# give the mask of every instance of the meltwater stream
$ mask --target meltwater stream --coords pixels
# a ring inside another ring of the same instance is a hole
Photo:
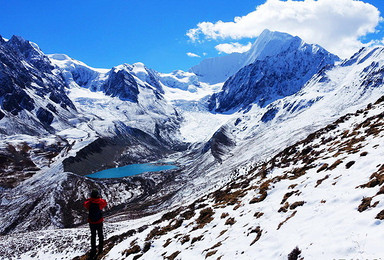
[[[139,174],[146,172],[154,172],[166,170],[176,169],[178,167],[177,166],[170,164],[161,164],[161,165],[150,163],[147,163],[143,164],[133,164],[121,167],[116,168],[112,168],[91,174],[85,176],[92,178],[119,178],[136,175]]]

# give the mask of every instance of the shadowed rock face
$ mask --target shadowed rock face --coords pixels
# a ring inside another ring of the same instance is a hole
[[[17,132],[28,134],[34,132],[32,125],[39,126],[49,131],[53,130],[49,127],[55,116],[47,110],[55,110],[60,109],[76,111],[75,106],[65,93],[65,84],[61,77],[56,76],[53,72],[54,68],[48,58],[40,51],[36,45],[17,36],[13,36],[9,41],[0,40],[0,90],[1,110],[0,119],[19,116],[20,112],[24,111],[32,118],[30,123],[25,122],[25,127],[18,127]],[[40,120],[34,122],[34,115]]]
[[[106,94],[114,97],[118,97],[123,100],[134,102],[138,102],[138,96],[139,92],[138,85],[132,75],[125,70],[120,70],[116,72],[114,71],[110,71],[110,75],[107,81],[101,88]]]
[[[227,127],[223,127],[216,131],[215,133],[212,137],[205,145],[202,152],[204,153],[208,151],[210,151],[213,156],[218,162],[222,162],[225,158],[225,156],[229,156],[229,152],[232,147],[236,145],[236,144],[233,137],[228,131]]]
[[[52,123],[54,117],[52,113],[45,109],[40,107],[37,112],[36,114],[38,119],[43,123],[49,125]]]

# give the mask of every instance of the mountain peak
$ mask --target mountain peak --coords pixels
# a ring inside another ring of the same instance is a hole
[[[17,35],[13,35],[9,41],[11,43],[25,43],[29,41],[26,40],[22,37]]]
[[[292,47],[297,48],[304,43],[299,37],[288,34],[282,32],[270,31],[266,28],[260,35],[253,44],[250,50],[246,53],[247,59],[245,62],[245,66],[257,60],[262,60],[269,56],[273,56],[277,54],[285,51],[292,46]]]

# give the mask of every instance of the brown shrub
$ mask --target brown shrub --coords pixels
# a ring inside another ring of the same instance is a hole
[[[150,242],[146,242],[143,247],[143,252],[145,253],[150,250],[151,246],[151,243]]]
[[[180,243],[183,244],[184,244],[189,241],[190,241],[190,237],[191,236],[187,235],[185,236],[180,239]]]
[[[222,246],[222,242],[219,242],[215,244],[215,245],[208,249],[205,249],[203,252],[212,250],[218,247]]]
[[[235,218],[233,217],[230,218],[229,217],[225,223],[225,225],[232,225],[236,223]]]
[[[335,161],[328,169],[329,170],[333,170],[344,161],[341,160],[339,159]]]
[[[384,96],[382,96],[373,104],[377,105],[383,102],[384,102]]]
[[[384,194],[384,186],[380,187],[380,188],[378,192],[377,192],[376,196],[379,195]]]
[[[267,192],[265,191],[260,191],[260,196],[253,198],[249,203],[249,204],[253,204],[258,203],[264,200],[265,200],[265,199],[267,196]]]
[[[317,174],[318,173],[322,171],[327,169],[329,165],[326,163],[325,163],[317,170]]]
[[[288,256],[288,260],[298,260],[300,256],[301,252],[301,251],[297,246],[296,248],[292,250],[290,254]]]
[[[221,217],[219,218],[223,219],[229,216],[229,214],[227,213],[222,213]]]
[[[150,240],[155,237],[164,235],[173,230],[178,228],[182,225],[183,221],[182,219],[178,219],[178,220],[171,221],[168,225],[161,228],[159,227],[158,226],[151,230],[149,234],[147,235],[146,240],[146,241]]]
[[[282,212],[286,213],[287,212],[289,207],[289,203],[287,201],[284,205],[284,206],[281,207],[278,211],[279,213]]]
[[[183,219],[188,220],[192,218],[195,214],[195,210],[191,209],[192,210],[188,210],[184,212],[181,214],[180,215]]]
[[[227,230],[222,230],[224,231],[221,231],[218,237],[222,236],[223,234],[227,232]]]
[[[383,210],[379,212],[375,218],[375,219],[384,220],[384,210]]]
[[[214,206],[227,205],[236,205],[234,204],[241,202],[238,200],[246,195],[245,191],[241,190],[236,191],[232,193],[231,194],[230,189],[226,189],[228,190],[220,190],[216,191],[212,194],[214,198],[216,203]]]
[[[207,258],[217,253],[218,250],[214,250],[212,251],[211,251],[207,253],[205,258]]]
[[[262,212],[256,212],[254,215],[254,217],[259,218],[265,214]]]
[[[200,211],[200,215],[199,216],[196,220],[197,226],[196,228],[203,228],[206,224],[210,223],[213,219],[214,212],[212,208],[208,207]]]
[[[192,238],[191,244],[193,244],[198,241],[201,241],[202,240],[204,236],[202,235],[200,235],[200,236]]]
[[[140,255],[135,255],[132,260],[136,260],[143,256],[143,254],[138,254]]]
[[[132,247],[128,249],[123,251],[122,254],[126,256],[126,257],[133,254],[137,254],[137,253],[141,252],[141,249],[139,245],[136,245],[132,246]]]
[[[170,239],[169,237],[167,240],[163,245],[164,248],[168,246],[172,241],[171,237]]]
[[[288,198],[295,194],[296,194],[300,191],[297,190],[295,191],[289,192],[285,194],[280,204],[282,204],[286,202]]]
[[[168,260],[173,260],[182,252],[179,251],[177,251],[175,252],[169,256],[168,257],[164,257]]]
[[[302,206],[306,203],[303,201],[296,201],[298,202],[294,202],[290,207],[290,210],[294,210],[296,208],[300,206]]]
[[[370,207],[372,206],[370,205],[372,200],[372,197],[365,197],[361,200],[361,204],[358,207],[358,211],[361,212],[362,212],[369,208]]]
[[[379,171],[374,173],[370,176],[370,181],[365,184],[359,186],[356,188],[371,188],[375,187],[384,183],[384,174],[382,174],[380,168]]]
[[[317,180],[315,187],[316,188],[325,180],[329,178],[330,176],[331,175],[326,175],[324,178]]]
[[[181,210],[181,208],[179,208],[170,212],[165,213],[161,218],[161,221],[171,220],[175,218],[180,214]]]
[[[348,169],[354,165],[355,163],[355,161],[351,161],[346,164],[346,169]]]
[[[306,175],[306,171],[314,167],[312,166],[310,166],[309,164],[305,166],[300,168],[295,168],[291,171],[289,176],[289,180],[294,180],[304,175],[305,173]]]
[[[255,233],[257,234],[255,239],[251,242],[250,246],[251,246],[257,242],[260,238],[262,234],[262,231],[259,225],[258,227],[257,227],[249,233]]]
[[[278,225],[277,230],[279,230],[283,224],[284,224],[290,219],[295,216],[295,215],[297,212],[298,211],[294,211],[293,213],[282,222]]]

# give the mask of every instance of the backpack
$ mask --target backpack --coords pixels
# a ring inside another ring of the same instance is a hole
[[[99,207],[99,204],[95,203],[90,203],[89,209],[89,213],[88,217],[91,222],[95,222],[99,221],[102,217],[102,212]]]

